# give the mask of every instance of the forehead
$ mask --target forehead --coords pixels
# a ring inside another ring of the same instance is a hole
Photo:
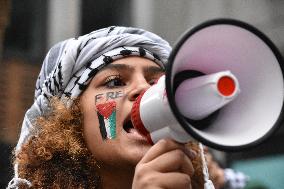
[[[134,57],[127,57],[120,59],[116,60],[110,64],[107,65],[101,69],[97,75],[100,75],[108,71],[130,72],[141,71],[147,73],[155,73],[164,72],[164,68],[160,67],[158,64],[151,60],[146,58],[133,56]]]

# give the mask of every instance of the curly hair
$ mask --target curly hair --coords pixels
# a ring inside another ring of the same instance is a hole
[[[99,188],[100,179],[97,170],[98,167],[94,158],[87,148],[83,136],[82,117],[79,100],[75,100],[72,106],[68,108],[57,98],[53,98],[51,101],[51,106],[52,110],[48,115],[38,118],[35,122],[35,127],[36,129],[33,134],[21,149],[15,156],[14,163],[18,163],[19,167],[19,176],[32,182],[32,188]],[[20,188],[25,188],[28,186],[21,185]]]
[[[190,149],[196,152],[196,156],[195,158],[191,160],[194,168],[194,173],[191,179],[192,188],[195,189],[204,189],[204,182],[205,182],[203,173],[203,169],[201,156],[201,152],[199,147],[198,142],[194,141],[190,141],[186,146]]]

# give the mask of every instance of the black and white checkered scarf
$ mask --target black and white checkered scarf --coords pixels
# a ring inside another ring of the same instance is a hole
[[[150,32],[138,28],[122,27],[115,27],[113,26],[92,32],[86,35],[60,42],[50,49],[43,63],[36,85],[34,103],[26,113],[24,119],[19,140],[16,149],[16,154],[31,135],[31,133],[36,133],[37,129],[34,127],[33,123],[36,118],[43,115],[49,111],[49,101],[51,97],[56,96],[60,98],[69,105],[72,103],[72,99],[76,98],[81,94],[98,71],[106,65],[117,59],[129,56],[141,56],[152,60],[163,67],[167,60],[171,50],[170,45],[160,37]],[[16,163],[15,168],[15,177],[9,184],[8,188],[16,188],[21,183],[32,185],[29,181],[18,177],[18,168]]]

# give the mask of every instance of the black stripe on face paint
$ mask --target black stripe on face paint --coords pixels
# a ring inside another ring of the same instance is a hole
[[[102,138],[104,141],[107,137],[107,136],[104,120],[104,118],[98,111],[97,113],[99,121],[99,125]]]

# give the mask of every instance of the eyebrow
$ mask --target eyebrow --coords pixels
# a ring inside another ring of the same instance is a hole
[[[109,70],[107,69],[111,70],[115,70],[119,71],[126,70],[134,71],[134,67],[128,65],[122,64],[109,64],[102,69],[103,70]]]
[[[109,70],[107,69],[111,70],[122,71],[126,71],[126,70],[131,72],[135,70],[134,67],[134,66],[127,65],[123,64],[108,64],[108,65],[104,67],[101,71],[104,70]],[[164,68],[155,66],[148,66],[143,68],[143,72],[149,74],[154,74],[161,73],[165,72]]]
[[[164,68],[160,67],[152,66],[147,67],[143,68],[143,71],[144,73],[153,75],[163,73],[165,72]]]

